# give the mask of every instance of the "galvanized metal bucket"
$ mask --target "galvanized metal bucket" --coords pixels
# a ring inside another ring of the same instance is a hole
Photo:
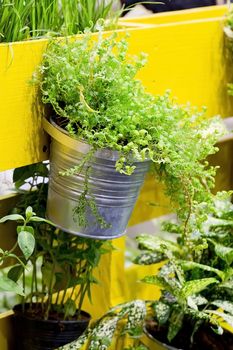
[[[47,205],[47,217],[58,227],[67,232],[80,236],[98,239],[111,239],[119,237],[124,234],[129,219],[133,209],[146,173],[149,167],[149,161],[135,163],[136,168],[133,174],[129,176],[120,173],[115,170],[115,163],[118,158],[118,152],[107,149],[97,150],[85,166],[81,173],[68,176],[63,176],[59,173],[79,165],[83,158],[91,149],[87,143],[79,141],[69,136],[66,131],[57,126],[53,121],[49,122],[44,118],[43,125],[45,130],[52,138],[50,150],[50,175]],[[85,227],[80,227],[74,214],[74,211],[85,188],[85,169],[87,165],[90,170],[88,180],[88,194],[87,198],[94,198],[99,214],[109,226],[105,228],[101,227],[91,209],[87,208],[86,215],[88,225]]]

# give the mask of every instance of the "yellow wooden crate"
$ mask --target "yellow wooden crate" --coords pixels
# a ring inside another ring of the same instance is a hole
[[[175,23],[183,21],[187,21],[200,19],[204,19],[225,16],[228,11],[228,5],[223,5],[221,6],[212,6],[202,7],[184,10],[180,11],[164,12],[137,17],[126,17],[121,20],[121,22],[126,23],[140,23],[150,25],[154,25],[171,23]]]

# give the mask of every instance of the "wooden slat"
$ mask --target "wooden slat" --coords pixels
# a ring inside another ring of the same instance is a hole
[[[0,147],[1,151],[0,164],[0,171],[2,171],[38,162],[43,160],[48,159],[48,138],[42,128],[41,123],[42,117],[44,113],[36,86],[32,82],[33,75],[41,62],[43,53],[49,41],[42,38],[42,40],[36,40],[6,44],[0,44],[0,104]],[[136,26],[129,24],[129,31]],[[125,29],[119,29],[119,32],[125,32]],[[140,23],[137,27],[144,27]],[[77,38],[82,37],[78,34]]]
[[[137,17],[124,17],[121,21],[125,23],[132,23],[153,24],[158,24],[173,23],[190,20],[204,19],[218,17],[224,17],[228,11],[228,5],[223,5],[221,6],[212,6],[196,8],[179,11],[164,12]]]
[[[13,334],[12,335],[13,329],[13,324],[12,315],[12,311],[11,311],[0,314],[0,349],[3,350],[15,350],[15,345],[14,341],[16,340]]]

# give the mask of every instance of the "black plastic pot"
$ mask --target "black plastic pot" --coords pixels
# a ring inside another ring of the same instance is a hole
[[[144,328],[144,332],[148,338],[149,338],[155,343],[156,347],[157,350],[182,350],[184,349],[179,349],[174,347],[161,342],[153,337],[153,336],[150,332],[145,326]]]
[[[22,305],[20,304],[13,307],[14,315],[14,322],[16,345],[16,350],[50,350],[58,348],[58,347],[69,343],[73,341],[79,337],[85,330],[88,326],[91,316],[87,313],[82,310],[81,314],[84,318],[80,320],[63,321],[49,320],[45,320],[29,317],[22,312]],[[27,309],[28,304],[24,305]]]

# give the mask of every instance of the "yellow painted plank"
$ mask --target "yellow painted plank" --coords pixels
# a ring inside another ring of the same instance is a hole
[[[126,17],[120,20],[125,23],[132,23],[155,24],[160,24],[171,23],[190,20],[203,19],[218,17],[224,16],[228,11],[227,5],[220,6],[213,6],[203,7],[177,11],[165,12],[158,13],[146,16],[134,17]]]
[[[167,88],[171,89],[174,95],[178,96],[180,103],[189,101],[193,104],[201,106],[206,104],[209,108],[209,114],[221,113],[229,116],[232,106],[226,92],[225,85],[227,81],[223,63],[222,46],[223,42],[222,27],[222,19],[211,19],[160,25],[152,28],[128,29],[131,34],[130,41],[130,53],[136,53],[143,51],[149,54],[149,62],[139,76],[143,80],[149,91],[156,93],[163,93]],[[0,109],[0,120],[1,124],[0,143],[0,149],[8,152],[1,151],[0,170],[7,169],[39,161],[48,157],[48,153],[42,151],[47,141],[41,127],[41,119],[42,111],[40,105],[36,103],[34,89],[29,83],[33,73],[41,60],[41,56],[46,44],[45,40],[39,41],[0,45],[1,60],[0,65],[0,98],[1,102]],[[119,33],[125,33],[122,29]]]
[[[14,343],[15,339],[13,335],[13,331],[12,312],[10,311],[2,314],[0,314],[0,349],[3,350],[15,350],[15,345]]]
[[[34,85],[31,83],[33,75],[41,61],[43,53],[47,45],[48,41],[44,39],[40,40],[36,40],[6,44],[0,44],[0,106],[0,147],[1,151],[0,164],[0,171],[2,171],[48,159],[48,139],[43,130],[41,124],[42,117],[44,110],[39,102],[39,95]],[[135,25],[128,24],[130,32]],[[119,29],[119,32],[125,32],[125,29]],[[137,27],[144,27],[140,23]],[[82,36],[80,34],[77,38]]]
[[[173,95],[177,97],[180,103],[190,103],[200,107],[204,105],[208,107],[208,115],[219,114],[223,116],[227,116],[231,115],[233,106],[232,102],[232,98],[227,95],[226,84],[231,78],[225,66],[225,57],[223,49],[223,27],[222,18],[215,18],[211,19],[187,21],[178,23],[158,25],[153,28],[135,29],[132,30],[130,39],[130,52],[135,53],[142,51],[148,54],[148,63],[142,71],[139,76],[143,81],[148,90],[153,93],[163,94],[166,89],[171,89]]]
[[[1,58],[0,69],[0,122],[1,126],[0,143],[1,152],[0,165],[0,171],[39,161],[48,158],[48,152],[43,152],[43,148],[46,143],[46,137],[41,126],[41,118],[42,112],[36,98],[35,89],[30,82],[33,74],[42,57],[42,53],[46,45],[46,40],[30,41],[24,43],[4,44],[0,44],[0,54]]]

